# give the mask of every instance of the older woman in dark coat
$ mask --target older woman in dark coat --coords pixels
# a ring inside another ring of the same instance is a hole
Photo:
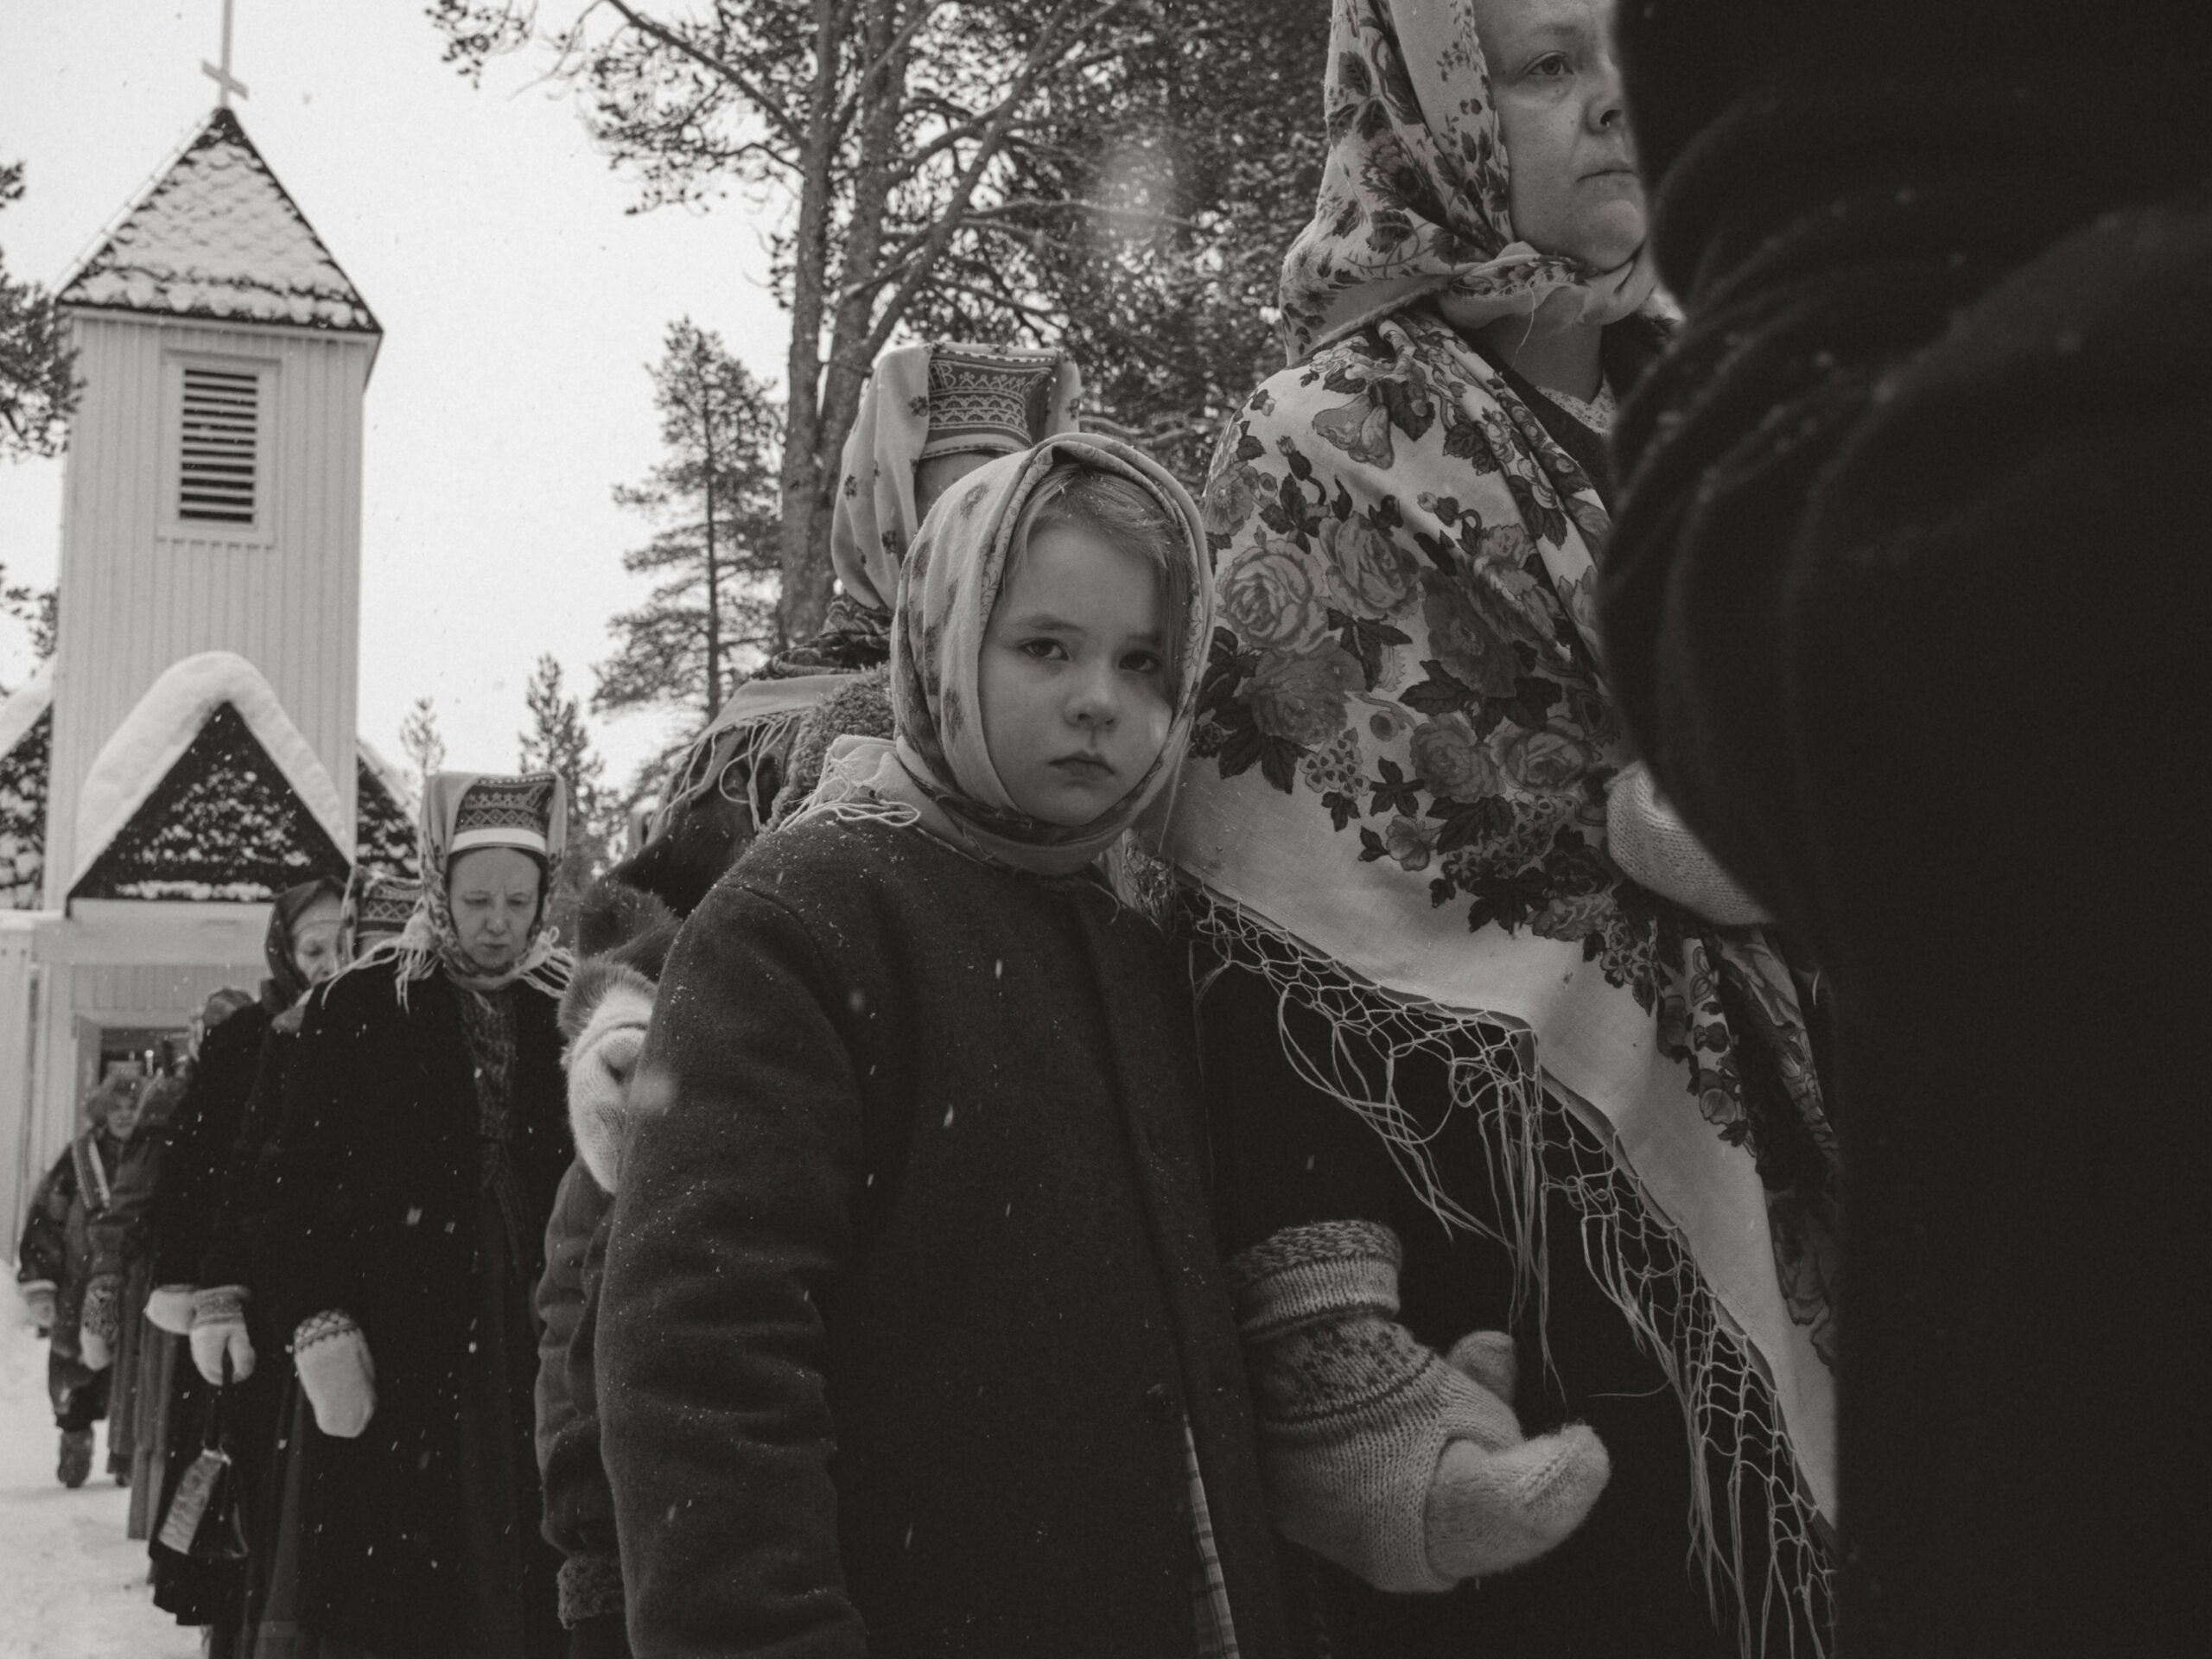
[[[543,882],[564,842],[565,800],[557,778],[435,774],[424,791],[423,901],[404,931],[364,958],[312,1003],[265,1173],[270,1205],[257,1239],[257,1279],[278,1329],[289,1333],[309,1430],[294,1489],[296,1625],[324,1643],[396,1659],[537,1659],[561,1652],[550,1554],[537,1536],[538,1481],[530,1442],[536,1341],[528,1303],[556,1185],[570,1157],[555,1017],[568,963],[543,929]]]

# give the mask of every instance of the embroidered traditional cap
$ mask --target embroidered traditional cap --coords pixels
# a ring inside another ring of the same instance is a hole
[[[928,382],[928,435],[921,452],[922,459],[965,453],[1005,454],[1027,448],[1050,429],[1052,394],[1058,365],[1057,356],[1033,352],[1015,353],[969,345],[938,345],[930,354]]]
[[[348,894],[346,929],[352,950],[357,952],[375,942],[402,931],[420,901],[421,883],[376,872],[359,874]]]
[[[480,776],[468,785],[457,804],[447,851],[448,858],[486,847],[512,847],[548,859],[558,807],[558,778],[549,772],[512,776]]]

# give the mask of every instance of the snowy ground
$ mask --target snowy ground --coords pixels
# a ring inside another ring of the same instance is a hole
[[[45,1391],[46,1348],[22,1322],[21,1304],[10,1287],[0,1287],[0,1659],[198,1659],[197,1632],[180,1628],[151,1604],[146,1586],[147,1546],[124,1539],[128,1494],[100,1471],[75,1492],[62,1489],[54,1477],[57,1440]],[[96,1451],[95,1471],[105,1471],[105,1446]]]

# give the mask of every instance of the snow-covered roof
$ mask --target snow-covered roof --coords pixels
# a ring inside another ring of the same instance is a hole
[[[267,680],[245,658],[230,652],[211,652],[179,660],[161,676],[99,751],[79,793],[72,891],[195,741],[210,717],[226,702],[232,707],[343,857],[351,860],[353,843],[340,792],[308,741],[289,718]]]
[[[58,298],[65,305],[381,334],[370,308],[245,135],[233,111],[219,109],[65,283]]]
[[[0,755],[8,754],[53,704],[53,672],[51,660],[42,663],[29,679],[0,703]]]
[[[356,738],[361,760],[373,773],[390,796],[393,804],[411,821],[420,810],[420,802],[413,784],[404,771],[395,766],[366,738]]]

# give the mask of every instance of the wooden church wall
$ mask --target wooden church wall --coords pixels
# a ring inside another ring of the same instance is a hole
[[[355,795],[362,395],[371,357],[367,340],[305,331],[194,325],[79,312],[74,317],[86,397],[74,422],[60,575],[67,601],[60,613],[47,902],[60,905],[74,866],[75,790],[103,745],[156,677],[178,658],[210,649],[238,652],[258,667],[339,787],[350,818]],[[271,365],[258,483],[266,493],[257,532],[242,536],[175,520],[176,395],[170,364],[201,356]]]

